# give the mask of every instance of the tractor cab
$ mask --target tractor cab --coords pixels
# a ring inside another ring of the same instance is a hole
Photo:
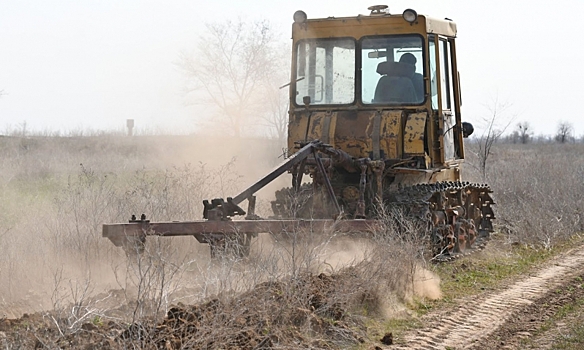
[[[460,106],[460,87],[456,61],[456,24],[449,19],[439,20],[420,15],[410,8],[399,14],[391,14],[386,5],[370,6],[370,14],[351,17],[309,19],[303,11],[296,12],[292,29],[293,44],[290,95],[289,151],[292,155],[302,143],[318,139],[357,158],[366,158],[385,161],[390,164],[399,163],[406,167],[423,170],[441,168],[461,161],[464,157],[463,134]],[[456,173],[436,174],[435,181],[460,179]]]

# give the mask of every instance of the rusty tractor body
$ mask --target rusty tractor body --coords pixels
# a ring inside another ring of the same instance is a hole
[[[287,232],[300,228],[318,230],[334,227],[346,232],[374,231],[380,207],[397,208],[418,219],[427,220],[430,227],[429,239],[435,256],[453,256],[477,245],[477,239],[488,236],[492,229],[493,212],[489,186],[462,182],[461,169],[465,156],[463,139],[473,132],[472,124],[462,122],[460,85],[456,56],[456,24],[448,19],[440,20],[420,15],[409,9],[399,14],[390,14],[384,5],[370,7],[371,14],[340,18],[308,19],[303,11],[295,12],[292,30],[292,56],[288,137],[288,158],[282,165],[235,197],[204,202],[204,221],[154,224],[142,219],[125,224],[104,225],[104,235],[120,246],[127,241],[143,242],[147,235],[193,235],[201,242],[210,244],[213,252],[225,246],[226,237],[235,237],[246,253],[252,236],[260,232]],[[263,220],[254,214],[255,192],[285,172],[292,173],[292,185],[277,192],[272,207],[275,215],[269,220]],[[247,213],[238,205],[248,199]],[[237,216],[245,216],[246,220],[232,220]]]

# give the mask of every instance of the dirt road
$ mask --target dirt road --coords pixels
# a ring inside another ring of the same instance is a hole
[[[555,258],[544,266],[495,291],[464,299],[451,309],[428,314],[422,317],[424,328],[404,336],[399,345],[391,346],[386,349],[523,349],[527,347],[523,339],[530,338],[531,344],[539,342],[536,348],[541,349],[549,347],[553,341],[553,335],[539,335],[534,338],[534,333],[560,308],[571,301],[584,297],[584,290],[582,282],[584,275],[584,247],[572,250]]]

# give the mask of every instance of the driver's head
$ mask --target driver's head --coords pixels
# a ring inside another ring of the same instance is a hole
[[[400,58],[399,62],[413,65],[416,65],[417,59],[416,61],[416,57],[413,54],[409,53],[404,53]]]

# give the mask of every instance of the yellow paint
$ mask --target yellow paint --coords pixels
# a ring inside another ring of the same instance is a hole
[[[294,142],[319,140],[324,141],[333,146],[335,146],[335,131],[336,127],[337,113],[321,112],[313,112],[309,118],[309,113],[303,112],[293,116],[289,124],[288,131],[289,132],[288,143],[289,155],[292,155],[296,151]],[[330,118],[328,134],[328,140],[323,136],[325,121],[326,118]],[[310,124],[308,124],[310,119]]]
[[[372,124],[372,116],[371,112],[344,111],[337,114],[335,121],[335,130],[334,141],[337,148],[341,149],[356,158],[364,158],[369,157],[372,150],[370,136],[371,134],[369,130]]]
[[[400,131],[402,123],[402,119],[403,111],[399,110],[394,111],[385,111],[382,115],[380,137],[381,148],[384,152],[387,158],[392,159],[400,158],[401,151],[400,138]]]
[[[358,39],[364,36],[395,34],[408,34],[417,33],[424,35],[427,33],[434,33],[453,37],[456,36],[456,24],[450,21],[431,18],[420,15],[415,23],[411,24],[405,21],[400,13],[399,15],[373,16],[367,16],[336,18],[332,17],[321,19],[310,19],[304,24],[293,23],[293,35],[294,41],[305,39],[329,37],[352,37]]]
[[[448,169],[443,169],[439,171],[433,173],[430,182],[454,181],[460,181],[461,179],[460,173],[457,168],[452,168]]]
[[[374,149],[375,119],[378,115],[380,119],[379,128],[379,149],[384,155],[386,159],[399,159],[405,156],[419,155],[426,156],[424,149],[424,141],[427,113],[412,113],[406,117],[403,110],[360,111],[349,115],[342,111],[336,112],[313,112],[310,116],[306,111],[293,115],[289,125],[289,155],[295,152],[294,141],[327,140],[323,135],[326,118],[330,118],[328,133],[328,143],[335,147],[343,150],[356,158],[370,157]],[[430,159],[426,157],[426,163],[430,163]]]
[[[290,120],[288,126],[288,156],[293,155],[297,150],[298,145],[294,143],[306,140],[305,139],[305,135],[307,128],[308,118],[304,114],[300,113],[296,114],[292,113],[290,115]]]
[[[404,130],[404,154],[411,155],[424,155],[424,134],[426,122],[427,114],[425,113],[413,113],[408,116]]]

